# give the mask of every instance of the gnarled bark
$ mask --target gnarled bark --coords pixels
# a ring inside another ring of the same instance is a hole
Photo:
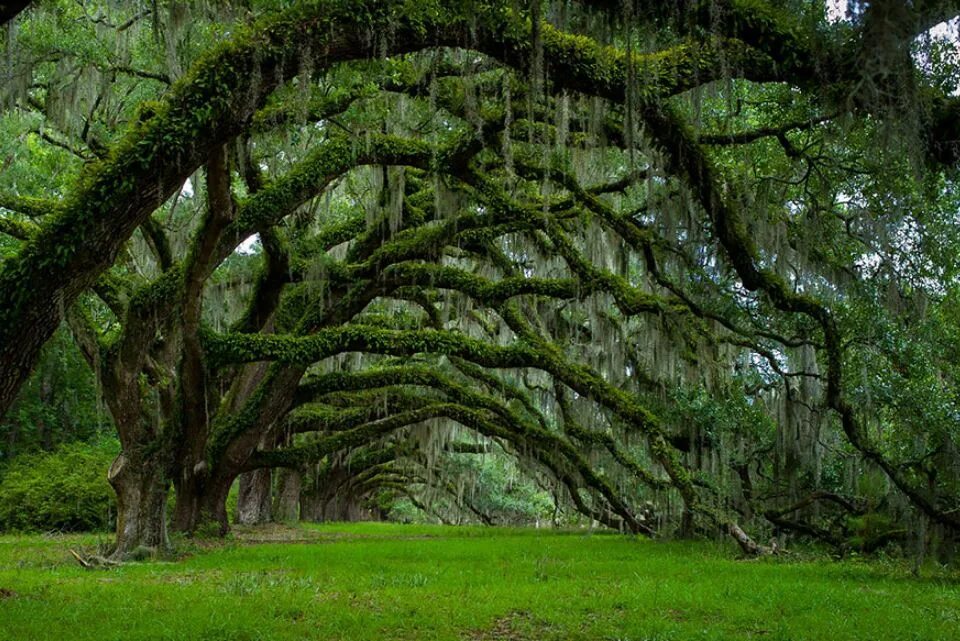
[[[155,553],[164,550],[169,546],[165,513],[169,484],[157,461],[121,452],[110,467],[108,479],[116,493],[117,505],[116,544],[111,556],[122,559],[139,550],[145,549]]]
[[[273,520],[280,522],[293,522],[299,519],[299,503],[302,481],[302,475],[299,470],[286,468],[278,470],[277,489],[273,513]]]
[[[176,531],[191,534],[195,532],[205,524],[215,524],[220,535],[225,535],[229,529],[226,506],[226,500],[236,474],[230,475],[216,474],[207,476],[204,469],[175,485],[177,501],[172,526]]]
[[[272,476],[270,468],[263,468],[242,474],[239,479],[239,490],[236,523],[246,525],[256,525],[271,521],[272,504],[271,499]]]

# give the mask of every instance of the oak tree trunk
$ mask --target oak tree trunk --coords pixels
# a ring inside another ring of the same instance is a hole
[[[298,520],[299,514],[299,504],[302,481],[301,473],[297,470],[289,469],[283,469],[278,472],[278,484],[277,497],[274,509],[274,520],[280,522],[293,522]]]
[[[109,469],[108,479],[116,493],[117,501],[116,546],[112,554],[113,558],[126,558],[138,550],[147,550],[153,553],[167,549],[168,543],[165,511],[168,489],[168,483],[159,464],[154,461],[129,457],[121,452]]]
[[[173,519],[173,527],[176,531],[191,535],[207,525],[215,525],[219,535],[224,536],[229,530],[226,503],[230,488],[236,476],[232,474],[216,474],[208,477],[203,474],[204,470],[199,470],[180,481],[176,486],[177,498]]]
[[[246,525],[256,525],[271,521],[271,470],[267,467],[240,475],[240,480],[236,523]]]

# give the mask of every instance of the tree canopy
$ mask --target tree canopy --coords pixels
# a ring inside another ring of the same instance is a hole
[[[247,510],[269,501],[270,469],[296,485],[308,480],[322,501],[404,497],[423,505],[424,493],[441,491],[481,521],[490,516],[463,496],[472,456],[507,455],[556,502],[610,527],[638,534],[725,532],[751,554],[765,550],[750,533],[774,530],[870,549],[904,537],[917,518],[950,541],[960,532],[958,221],[960,118],[955,31],[960,2],[852,2],[842,17],[817,0],[711,0],[707,2],[310,0],[127,3],[43,0],[20,12],[18,3],[0,5],[5,28],[0,143],[0,412],[11,406],[54,332],[64,324],[92,371],[123,448],[109,473],[119,501],[117,554],[165,544],[167,489],[176,490],[172,527],[191,532],[211,518],[225,531],[227,494],[238,476]]]

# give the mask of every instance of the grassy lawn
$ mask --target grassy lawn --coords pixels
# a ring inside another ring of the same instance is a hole
[[[69,556],[68,548],[92,544],[96,537],[0,537],[0,640],[5,641],[57,640],[156,640],[233,641],[315,639],[592,640],[783,639],[863,640],[960,639],[960,577],[945,575],[916,579],[896,565],[856,562],[802,561],[737,561],[730,549],[702,543],[659,543],[608,535],[519,530],[356,524],[242,531],[233,542],[196,550],[179,561],[131,563],[115,569],[83,570]]]

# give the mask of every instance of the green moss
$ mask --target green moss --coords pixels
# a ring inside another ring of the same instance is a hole
[[[30,218],[38,218],[59,213],[61,206],[59,202],[42,198],[31,197],[4,193],[0,193],[0,209],[5,209]]]
[[[39,228],[30,222],[18,220],[13,218],[0,217],[0,233],[9,235],[19,240],[30,240],[38,232]]]
[[[279,450],[257,453],[251,462],[251,466],[288,467],[299,467],[307,463],[318,461],[330,454],[362,445],[402,428],[428,419],[452,415],[454,406],[452,404],[438,403],[418,409],[399,413],[349,429],[345,429],[328,436],[321,437],[309,443]]]
[[[577,280],[571,279],[553,279],[518,276],[509,277],[494,281],[480,277],[460,268],[423,263],[401,263],[393,265],[386,270],[387,277],[407,284],[456,290],[471,297],[477,302],[489,307],[494,307],[511,298],[523,295],[537,295],[561,299],[579,299],[582,290]]]
[[[128,314],[132,316],[141,317],[154,313],[157,309],[176,305],[179,301],[178,297],[182,289],[184,275],[181,266],[175,266],[151,283],[137,290],[131,298],[128,304]]]
[[[631,63],[638,79],[636,94],[639,105],[651,105],[698,85],[711,78],[720,78],[729,68],[748,68],[755,73],[765,69],[767,74],[773,74],[773,59],[735,38],[708,38],[700,42],[692,42],[651,54],[635,54]],[[628,60],[625,53],[612,47],[603,47],[591,38],[565,33],[545,21],[540,28],[544,59],[553,78],[560,78],[566,88],[606,97],[619,102],[625,101]],[[480,45],[488,54],[519,66],[525,66],[531,58],[530,23],[507,13],[500,13],[489,22],[489,29]]]

